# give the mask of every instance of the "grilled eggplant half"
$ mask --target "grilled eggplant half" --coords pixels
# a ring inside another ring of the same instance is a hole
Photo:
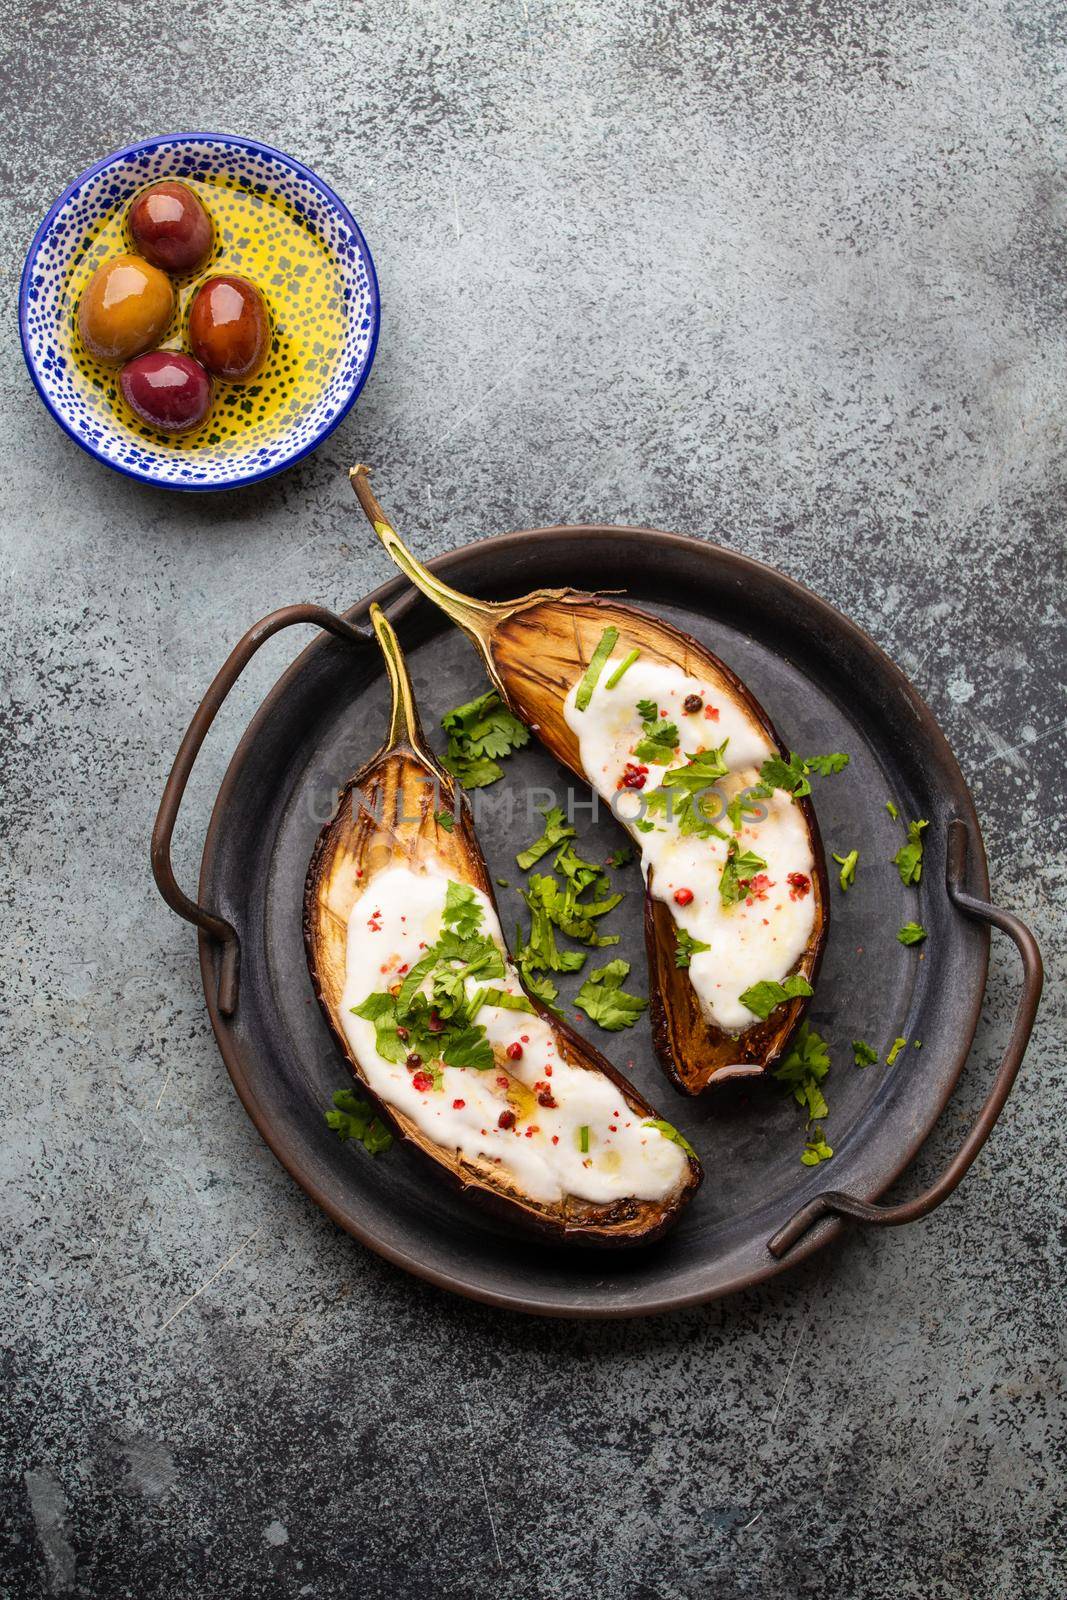
[[[762,1076],[780,1059],[804,1014],[828,935],[829,901],[824,855],[808,783],[782,743],[766,712],[742,681],[711,652],[666,622],[618,601],[570,589],[535,591],[511,602],[490,602],[454,591],[420,563],[404,546],[369,486],[368,468],[356,466],[350,475],[359,502],[394,563],[471,638],[500,697],[557,759],[597,790],[640,847],[646,882],[646,936],[653,1038],[663,1066],[675,1085],[692,1095],[725,1081]]]
[[[700,1185],[702,1168],[687,1144],[599,1053],[525,990],[502,940],[491,883],[465,800],[426,747],[397,638],[378,607],[370,616],[386,662],[393,698],[387,742],[342,791],[336,815],[319,836],[304,890],[304,938],[313,985],[332,1031],[360,1082],[375,1098],[391,1127],[455,1184],[508,1218],[554,1240],[601,1246],[639,1244],[655,1238],[672,1223]]]

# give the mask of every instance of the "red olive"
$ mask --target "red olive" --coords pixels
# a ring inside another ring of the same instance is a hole
[[[176,434],[190,432],[202,423],[210,410],[213,394],[212,381],[199,362],[182,352],[158,350],[137,357],[126,364],[120,373],[120,386],[127,404],[143,422],[162,432]]]
[[[129,229],[136,248],[150,263],[170,273],[186,274],[199,270],[205,263],[213,248],[214,232],[211,217],[195,193],[183,183],[166,181],[152,186],[136,197],[130,207],[128,217]]]
[[[249,381],[262,370],[270,350],[270,331],[266,303],[259,289],[247,280],[234,275],[209,278],[195,293],[189,315],[189,342],[194,355],[214,376],[236,382]]]

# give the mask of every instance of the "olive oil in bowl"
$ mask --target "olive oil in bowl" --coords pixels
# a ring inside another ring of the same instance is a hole
[[[121,393],[118,370],[96,360],[86,348],[77,330],[78,305],[86,285],[102,262],[130,251],[126,200],[84,239],[73,259],[63,290],[72,357],[85,379],[85,404],[109,427],[118,422],[157,449],[185,453],[206,451],[219,458],[235,456],[284,437],[318,401],[336,368],[344,340],[345,318],[341,274],[331,252],[279,196],[260,194],[229,180],[180,179],[199,198],[214,221],[214,248],[204,267],[194,275],[174,278],[175,312],[158,345],[161,349],[188,350],[188,311],[197,289],[206,279],[222,273],[247,278],[260,289],[268,305],[271,334],[270,352],[262,371],[245,384],[216,380],[213,404],[202,426],[191,434],[169,435],[149,427],[130,410]]]

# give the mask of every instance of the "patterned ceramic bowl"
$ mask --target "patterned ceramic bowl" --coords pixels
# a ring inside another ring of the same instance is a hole
[[[30,374],[45,405],[71,438],[96,459],[129,476],[161,486],[190,490],[227,489],[268,477],[307,455],[337,426],[354,402],[370,372],[379,332],[379,295],[372,257],[360,229],[337,195],[302,163],[254,140],[224,134],[188,133],[144,141],[98,161],[70,185],[48,212],[30,246],[21,281],[19,311],[22,346]],[[142,425],[117,399],[117,373],[94,362],[82,345],[76,327],[79,294],[100,261],[129,248],[120,235],[127,202],[146,185],[162,179],[182,179],[205,195],[216,226],[216,251],[199,278],[176,280],[177,310],[165,346],[181,348],[187,306],[198,281],[212,272],[243,270],[232,250],[258,251],[258,281],[266,294],[275,328],[271,360],[253,384],[216,386],[216,402],[207,424],[192,438],[169,438]]]

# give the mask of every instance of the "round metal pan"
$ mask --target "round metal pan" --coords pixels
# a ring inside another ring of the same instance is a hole
[[[819,1168],[801,1165],[805,1126],[796,1103],[773,1085],[692,1100],[670,1087],[653,1058],[646,1023],[620,1036],[596,1032],[596,1043],[697,1148],[708,1176],[696,1200],[667,1239],[637,1252],[598,1254],[533,1243],[453,1196],[402,1147],[376,1159],[335,1139],[323,1115],[348,1075],[312,996],[301,937],[302,892],[310,853],[343,783],[382,742],[389,698],[382,660],[362,628],[372,598],[388,610],[406,650],[425,726],[486,687],[468,641],[400,578],[336,619],[317,607],[288,607],[250,630],[217,677],[185,736],[161,808],[152,850],[157,882],[174,908],[200,925],[200,961],[209,1014],[227,1069],[248,1112],[272,1150],[315,1202],[355,1237],[399,1266],[452,1291],[526,1313],[578,1317],[622,1317],[660,1312],[722,1296],[758,1282],[821,1248],[840,1230],[842,1214],[893,1224],[922,1216],[955,1187],[988,1134],[1018,1071],[1040,992],[1040,956],[1025,927],[989,906],[986,861],[974,804],[949,746],[914,688],[869,637],[818,597],[772,569],[719,547],[653,530],[594,526],[532,530],[481,541],[431,564],[457,589],[503,599],[540,586],[621,589],[634,604],[662,615],[712,649],[748,683],[794,750],[850,753],[845,773],[816,783],[815,801],[827,851],[860,850],[860,872],[846,896],[834,884],[830,940],[809,1019],[831,1045],[826,1132],[836,1154]],[[1025,984],[1015,1030],[989,1099],[960,1151],[931,1191],[892,1209],[873,1204],[917,1152],[952,1093],[974,1036],[986,981],[991,920],[1013,936],[1023,957]],[[267,636],[296,621],[325,627],[265,699],[233,757],[214,807],[203,854],[198,905],[181,893],[170,870],[169,839],[187,777],[211,720],[242,667]],[[479,835],[493,875],[518,883],[514,854],[539,831],[529,808],[575,789],[580,852],[603,860],[624,837],[604,807],[594,823],[586,792],[534,742],[507,762],[505,780],[480,795]],[[611,919],[638,990],[645,971],[638,871],[632,866],[616,876],[631,892]],[[919,888],[904,887],[891,860],[904,836],[885,808],[891,798],[904,819],[926,818],[924,871]],[[880,1063],[860,1071],[852,1062],[851,1039],[866,1038],[880,1051]],[[509,933],[522,909],[515,886],[498,891],[503,927]],[[907,950],[894,936],[912,918],[930,931],[925,945]],[[898,1035],[909,1041],[890,1068],[884,1057]]]

